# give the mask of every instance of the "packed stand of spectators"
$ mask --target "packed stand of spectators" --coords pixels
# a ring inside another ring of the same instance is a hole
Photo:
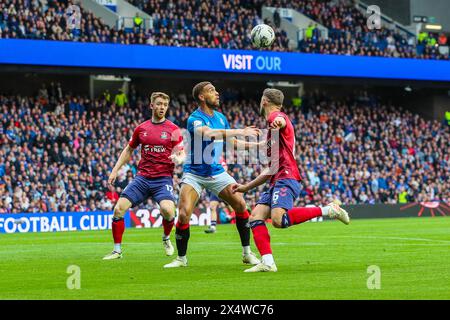
[[[0,3],[0,38],[38,39],[128,44],[139,44],[212,48],[241,49],[252,49],[250,39],[250,31],[255,25],[263,22],[258,16],[263,0],[248,1],[240,0],[219,2],[179,1],[172,2],[162,1],[147,1],[136,4],[153,17],[153,27],[150,31],[140,25],[130,29],[126,28],[117,29],[109,27],[91,13],[81,9],[81,19],[78,27],[73,18],[77,17],[69,9],[73,2],[65,0],[47,0],[47,4],[43,4],[38,0],[5,0]],[[288,38],[284,31],[276,30],[276,41],[272,47],[273,51],[286,51],[288,46]]]
[[[257,0],[193,1],[134,0],[128,0],[134,5],[153,17],[153,28],[148,39],[148,43],[153,45],[180,46],[211,48],[242,49],[253,49],[250,40],[250,34],[253,27],[263,22],[260,17],[261,8],[264,0]],[[289,40],[285,31],[275,28],[276,40],[271,50],[276,51],[288,51]]]
[[[94,100],[64,92],[60,85],[53,83],[49,86],[43,85],[36,97],[12,96],[0,95],[1,120],[0,163],[0,212],[32,212],[112,210],[121,192],[136,173],[140,154],[138,149],[130,163],[121,168],[115,187],[108,186],[107,179],[121,152],[136,126],[151,116],[147,98],[132,86],[127,99],[123,97],[127,93],[107,94]],[[340,198],[345,204],[366,203],[399,203],[440,200],[450,203],[450,128],[446,125],[424,119],[401,108],[385,105],[377,98],[358,94],[345,99],[333,98],[324,93],[313,93],[304,97],[300,108],[286,100],[285,109],[296,129],[296,157],[303,176],[303,189],[296,205],[319,205],[328,203],[331,198]],[[252,124],[265,129],[266,123],[259,115],[258,102],[231,91],[224,93],[221,109],[229,120],[231,127],[241,128]],[[186,95],[172,95],[171,105],[167,118],[185,129],[188,116],[196,106]],[[227,158],[230,173],[241,184],[256,177],[263,170],[260,164],[238,164]],[[246,195],[248,203],[254,206],[265,186]],[[177,165],[174,181],[176,199],[183,167]],[[140,207],[155,206],[151,199]],[[207,203],[201,202],[201,211]]]
[[[318,23],[328,28],[328,40],[323,37],[316,25],[310,24],[304,32],[303,39],[299,43],[298,51],[310,53],[354,55],[389,57],[435,59],[449,59],[448,54],[444,55],[439,53],[438,45],[447,45],[447,37],[443,34],[436,34],[423,32],[417,37],[402,35],[393,28],[386,27],[370,30],[367,24],[368,17],[355,7],[354,0],[341,0],[335,1],[327,0],[323,1],[317,0],[266,0],[265,5],[273,7],[292,8],[308,16]]]
[[[0,2],[0,38],[12,38],[42,40],[76,41],[87,42],[100,42],[99,39],[107,40],[106,35],[108,35],[108,39],[113,39],[114,35],[108,26],[104,25],[101,19],[97,18],[90,12],[86,12],[79,6],[81,17],[79,17],[77,12],[70,7],[72,3],[66,0],[49,0],[44,4],[38,0],[5,0]]]

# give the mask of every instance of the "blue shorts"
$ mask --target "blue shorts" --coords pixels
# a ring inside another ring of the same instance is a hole
[[[300,193],[300,185],[299,181],[292,179],[284,179],[276,181],[275,185],[271,186],[269,190],[263,193],[257,203],[258,204],[269,206],[271,209],[278,208],[283,208],[289,211],[293,206],[294,200],[299,197]]]
[[[215,201],[219,202],[222,200],[219,197],[212,192],[211,191],[207,191],[207,195],[210,202]]]
[[[148,178],[141,176],[136,176],[127,186],[122,192],[120,196],[128,199],[132,204],[132,208],[138,205],[146,200],[150,197],[159,204],[163,200],[170,200],[175,202],[173,194],[173,184],[172,177],[168,177]]]

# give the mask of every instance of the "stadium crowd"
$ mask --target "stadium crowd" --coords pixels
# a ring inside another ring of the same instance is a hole
[[[263,22],[258,16],[258,9],[262,5],[262,0],[254,0],[254,2],[240,1],[217,3],[181,1],[172,2],[162,1],[146,1],[141,8],[153,17],[153,29],[146,31],[144,27],[137,26],[129,29],[123,27],[119,29],[109,27],[91,13],[81,9],[80,22],[78,26],[71,17],[77,18],[69,9],[74,2],[65,0],[47,0],[46,5],[37,0],[5,0],[0,3],[0,38],[11,38],[94,42],[128,44],[138,44],[236,49],[251,49],[249,34],[254,25]],[[288,39],[285,32],[277,31],[277,40],[272,49],[279,51],[286,51]]]
[[[328,28],[328,39],[322,37],[316,25],[310,24],[304,32],[304,39],[300,41],[298,50],[302,52],[314,53],[394,57],[432,59],[449,59],[448,55],[443,55],[439,53],[438,45],[447,45],[447,38],[443,33],[440,37],[436,33],[421,32],[417,38],[411,35],[402,34],[396,30],[394,25],[386,26],[380,29],[369,29],[367,16],[355,7],[355,2],[351,0],[328,1],[308,0],[266,0],[265,5],[273,7],[292,8],[308,16],[318,23]]]
[[[448,55],[439,54],[437,45],[447,44],[447,37],[430,34],[419,35],[419,40],[402,35],[394,30],[383,28],[379,30],[369,30],[366,24],[367,18],[355,8],[352,1],[282,0],[232,0],[212,2],[196,1],[128,0],[134,5],[150,15],[153,20],[153,28],[147,30],[141,25],[137,25],[133,28],[111,28],[91,13],[81,9],[81,18],[78,27],[69,8],[73,2],[66,0],[48,0],[44,3],[37,0],[5,0],[0,3],[0,38],[42,39],[71,41],[176,46],[235,49],[251,49],[250,32],[255,25],[264,22],[261,18],[261,9],[262,5],[296,9],[329,28],[329,38],[324,40],[313,24],[305,30],[305,35],[299,43],[292,43],[285,32],[273,24],[276,34],[276,41],[270,50],[277,51],[296,51],[312,53],[381,56],[432,59],[449,59]]]
[[[108,186],[107,180],[111,170],[136,126],[151,115],[147,100],[133,89],[128,100],[101,97],[94,100],[65,93],[60,85],[52,83],[49,87],[43,85],[36,97],[12,96],[0,95],[1,120],[0,163],[0,213],[112,210],[121,192],[136,173],[139,159],[138,149],[130,163],[121,168],[115,187]],[[344,98],[333,98],[324,93],[312,92],[305,96],[300,108],[286,100],[285,109],[296,128],[296,157],[304,178],[302,194],[297,201],[298,205],[324,205],[333,197],[338,198],[346,204],[401,203],[440,200],[450,202],[450,127],[435,121],[430,121],[397,106],[386,105],[379,99],[363,93]],[[250,125],[266,128],[265,122],[258,114],[258,101],[241,98],[239,94],[224,92],[221,109],[229,120],[231,127],[242,127]],[[189,96],[172,94],[171,106],[167,118],[185,129],[188,115],[196,107]],[[262,169],[261,165],[236,164],[227,157],[230,172],[239,183],[255,178]],[[258,190],[245,196],[252,207],[264,189],[262,185]],[[183,167],[177,166],[174,181],[176,198]],[[155,206],[150,199],[144,206]]]

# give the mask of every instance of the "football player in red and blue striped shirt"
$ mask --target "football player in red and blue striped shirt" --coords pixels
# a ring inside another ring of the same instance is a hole
[[[349,217],[347,212],[339,206],[339,202],[335,201],[324,207],[293,207],[294,200],[299,197],[301,176],[299,172],[294,152],[295,144],[295,135],[294,128],[288,116],[281,111],[284,98],[283,93],[277,89],[266,89],[263,93],[260,105],[261,112],[268,122],[269,128],[267,139],[267,154],[270,159],[269,167],[260,174],[257,178],[245,185],[233,185],[233,192],[246,192],[264,183],[270,179],[270,189],[262,194],[254,209],[249,220],[255,243],[262,257],[262,262],[244,272],[276,272],[277,268],[274,261],[270,244],[270,238],[265,220],[271,217],[273,226],[277,228],[284,228],[307,221],[318,216],[328,216],[332,218],[336,218],[346,224],[349,224]]]

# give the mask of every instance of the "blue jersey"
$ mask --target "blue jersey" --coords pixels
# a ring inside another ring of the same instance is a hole
[[[223,140],[217,141],[212,140],[195,133],[195,130],[203,126],[206,126],[212,129],[231,129],[226,118],[222,113],[215,111],[213,116],[208,115],[199,109],[199,108],[193,112],[188,119],[187,128],[190,136],[188,149],[189,151],[184,168],[184,172],[186,172],[201,176],[212,176],[223,173],[225,171],[221,163],[221,161],[224,145]]]

